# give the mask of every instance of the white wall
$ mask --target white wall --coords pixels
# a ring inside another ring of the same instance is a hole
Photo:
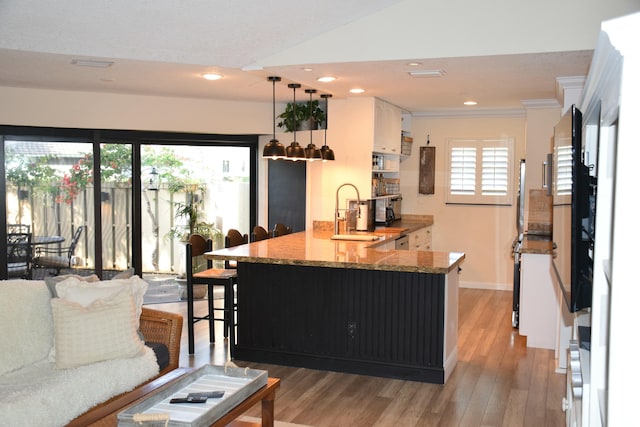
[[[513,260],[511,256],[511,245],[516,233],[516,219],[515,196],[513,206],[445,205],[446,139],[450,137],[514,137],[516,146],[514,159],[519,159],[524,156],[526,121],[524,117],[502,118],[485,117],[481,118],[450,118],[412,117],[412,134],[414,141],[411,155],[401,162],[400,185],[403,197],[402,214],[434,214],[433,239],[433,249],[437,251],[460,251],[466,254],[460,278],[461,286],[500,289],[512,289],[513,277]],[[430,138],[430,145],[436,148],[435,195],[418,195],[419,146],[426,146],[427,134]],[[517,168],[513,168],[514,182],[516,182]]]
[[[0,87],[0,124],[11,125],[63,127],[134,130],[170,131],[181,132],[229,134],[265,134],[272,131],[272,103],[242,102],[198,99],[72,91],[64,91]]]

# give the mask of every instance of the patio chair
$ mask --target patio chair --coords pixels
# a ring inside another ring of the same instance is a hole
[[[7,224],[7,232],[11,234],[16,233],[29,233],[31,232],[30,225],[26,224]]]
[[[7,278],[18,278],[31,279],[32,275],[32,256],[31,233],[9,233],[7,236]]]
[[[50,269],[55,270],[55,275],[59,275],[61,270],[64,268],[72,268],[72,260],[75,250],[85,226],[79,226],[76,230],[68,247],[56,248],[37,247],[33,262],[33,266],[36,268]]]

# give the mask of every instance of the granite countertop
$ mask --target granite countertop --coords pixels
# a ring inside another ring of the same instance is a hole
[[[552,255],[554,252],[555,246],[550,236],[539,235],[525,234],[522,242],[521,253],[536,254],[547,254]]]
[[[380,250],[375,248],[381,244],[397,238],[403,234],[426,226],[425,222],[404,222],[398,221],[391,227],[379,227],[372,233],[380,237],[378,241],[354,241],[332,240],[333,230],[320,229],[304,231],[225,249],[221,249],[207,253],[207,259],[231,259],[243,262],[302,265],[325,267],[430,273],[437,274],[445,274],[454,269],[464,261],[465,254],[461,252],[415,251],[407,250]]]

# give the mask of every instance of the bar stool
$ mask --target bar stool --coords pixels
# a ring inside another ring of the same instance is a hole
[[[280,223],[276,223],[275,225],[272,233],[273,237],[278,237],[284,235],[289,234],[292,232],[292,228]]]
[[[212,261],[208,259],[205,271],[194,272],[194,258],[212,250],[212,242],[197,234],[193,234],[186,246],[187,305],[189,354],[194,354],[194,324],[201,320],[209,320],[209,337],[211,343],[215,342],[215,321],[224,321],[224,338],[230,337],[230,351],[232,354],[235,344],[235,293],[234,286],[237,282],[237,269],[226,262],[224,269],[212,268]],[[208,314],[204,316],[195,316],[193,308],[193,286],[197,284],[206,284],[208,288]],[[224,286],[224,307],[220,309],[214,307],[214,286]],[[239,241],[235,233],[231,233],[232,239],[227,235],[225,241],[225,248],[248,242],[247,235],[241,236]],[[215,318],[215,311],[223,311],[223,318]]]
[[[253,230],[252,234],[251,235],[251,241],[254,242],[258,241],[265,240],[271,237],[269,232],[264,228],[262,226],[256,225]]]

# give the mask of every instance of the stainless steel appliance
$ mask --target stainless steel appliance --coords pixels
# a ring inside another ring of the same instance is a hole
[[[401,219],[401,213],[402,195],[396,195],[398,196],[393,196],[390,200],[390,204],[393,211],[395,221]]]
[[[512,255],[514,259],[513,290],[513,298],[512,325],[515,329],[519,327],[520,290],[521,270],[521,250],[524,233],[524,207],[525,199],[524,195],[525,185],[525,160],[521,158],[520,162],[519,183],[517,193],[517,210],[516,214],[517,234],[512,245]]]
[[[391,200],[394,196],[384,196],[375,198],[376,202],[375,224],[383,224],[389,227],[397,218]]]

